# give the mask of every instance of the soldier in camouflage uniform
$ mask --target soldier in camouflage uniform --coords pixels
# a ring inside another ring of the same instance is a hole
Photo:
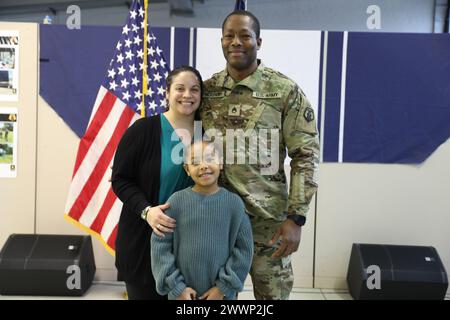
[[[268,154],[278,166],[268,174],[262,174],[268,163],[250,162],[256,155],[251,153],[250,138],[246,137],[244,147],[235,142],[230,146],[230,140],[223,138],[225,163],[222,175],[222,184],[241,196],[251,217],[255,246],[251,275],[256,299],[288,299],[293,285],[293,274],[290,260],[291,254],[297,250],[300,242],[301,226],[305,223],[310,201],[317,189],[317,173],[319,158],[319,142],[314,112],[301,89],[291,80],[282,74],[263,65],[256,54],[261,45],[258,19],[247,11],[237,11],[230,14],[224,21],[222,28],[222,49],[227,62],[227,69],[213,75],[205,84],[205,92],[200,114],[207,135],[225,136],[228,129],[248,133],[264,130],[277,132],[271,140],[258,139],[258,147],[265,147],[272,152],[275,142],[278,154]],[[291,158],[290,188],[288,194],[284,166],[286,147]],[[236,158],[245,152],[245,163],[238,164]]]

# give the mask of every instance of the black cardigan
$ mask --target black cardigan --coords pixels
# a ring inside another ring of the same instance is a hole
[[[154,206],[159,205],[158,201],[160,185],[161,155],[161,145],[160,141],[161,131],[160,115],[139,119],[125,132],[118,146],[114,159],[112,177],[112,188],[119,199],[123,202],[123,206],[118,226],[116,242],[116,266],[118,270],[118,278],[131,284],[140,285],[154,284],[151,268],[150,255],[150,242],[152,230],[148,223],[140,217],[140,212],[149,205]]]

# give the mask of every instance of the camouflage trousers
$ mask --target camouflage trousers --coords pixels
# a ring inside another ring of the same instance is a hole
[[[275,220],[270,220],[253,217],[251,219],[254,241],[254,252],[252,266],[250,272],[253,285],[255,299],[260,300],[288,300],[293,286],[294,277],[291,262],[291,256],[283,258],[272,258],[271,255],[276,251],[280,244],[280,240],[272,247],[267,245],[274,233],[276,229],[283,223]]]

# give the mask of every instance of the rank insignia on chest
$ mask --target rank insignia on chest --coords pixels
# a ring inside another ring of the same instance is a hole
[[[241,110],[241,105],[237,104],[230,104],[228,110],[228,116],[240,116]]]

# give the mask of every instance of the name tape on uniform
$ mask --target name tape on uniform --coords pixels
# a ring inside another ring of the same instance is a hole
[[[279,92],[269,92],[265,93],[257,92],[253,92],[253,94],[252,96],[256,98],[268,99],[273,98],[279,98],[281,97],[281,93]]]
[[[218,98],[223,97],[225,96],[225,92],[221,91],[223,92],[208,92],[204,94],[204,97],[207,98]]]

